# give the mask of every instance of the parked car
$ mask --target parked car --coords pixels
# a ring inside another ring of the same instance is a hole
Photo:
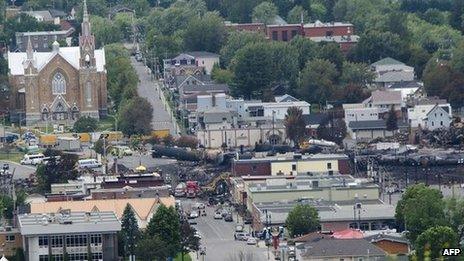
[[[205,204],[203,203],[196,203],[195,206],[195,208],[200,209],[205,209]]]
[[[234,239],[237,240],[242,241],[246,241],[247,239],[247,233],[241,232],[236,232],[234,235]]]
[[[41,163],[45,157],[43,154],[39,153],[40,154],[25,154],[23,158],[20,162],[23,165],[37,165]]]
[[[222,219],[223,217],[221,213],[220,212],[216,212],[214,215],[214,219]]]
[[[189,219],[188,222],[190,225],[197,225],[197,221],[194,219]]]
[[[244,219],[244,224],[252,224],[253,220],[251,217],[248,217]]]
[[[257,240],[256,239],[252,237],[248,237],[247,241],[247,245],[255,245],[257,244]]]
[[[231,214],[227,214],[224,218],[225,221],[228,222],[233,222],[233,218]]]
[[[195,237],[196,237],[200,239],[202,238],[201,234],[197,231],[195,231],[194,236]]]
[[[189,218],[194,219],[194,218],[198,218],[199,216],[197,212],[195,211],[194,211],[190,213]]]
[[[244,228],[242,225],[237,225],[235,228],[235,232],[243,232]]]

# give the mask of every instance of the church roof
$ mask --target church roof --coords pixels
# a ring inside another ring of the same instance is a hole
[[[8,52],[8,65],[11,75],[24,75],[24,68],[23,63],[27,58],[27,52]],[[79,47],[60,47],[58,54],[71,64],[71,65],[77,69],[79,69],[80,50]],[[57,54],[53,52],[35,52],[33,56],[34,58],[34,63],[36,67],[39,71]],[[98,72],[102,72],[105,71],[105,63],[106,65],[104,49],[95,50],[96,67]]]

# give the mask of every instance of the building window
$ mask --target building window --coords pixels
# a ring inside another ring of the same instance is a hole
[[[87,260],[87,253],[71,253],[73,254],[68,254],[68,260],[70,261],[74,261]]]
[[[102,235],[100,234],[91,234],[90,236],[90,240],[91,244],[95,244],[98,245],[102,244]]]
[[[443,126],[443,121],[440,121],[440,126]]]
[[[298,33],[297,30],[292,30],[291,33],[293,39]]]
[[[296,171],[296,164],[292,164],[292,171]]]
[[[63,255],[61,254],[54,254],[56,255],[52,255],[54,261],[63,261],[64,259]]]
[[[434,126],[434,122],[432,120],[431,125]]]
[[[39,247],[48,247],[48,237],[46,236],[39,236]]]
[[[98,261],[103,259],[103,255],[100,251],[100,253],[92,253],[92,261]]]
[[[87,246],[87,235],[67,235],[66,238],[66,246],[69,247],[74,247]]]
[[[48,255],[39,255],[39,261],[49,261],[49,259]]]
[[[51,246],[52,248],[55,247],[63,247],[63,236],[51,236],[50,239]]]
[[[284,41],[288,41],[288,38],[287,31],[282,31],[282,40]]]
[[[62,94],[66,94],[66,81],[64,75],[59,72],[53,76],[52,83],[52,91],[54,95]]]
[[[257,166],[255,165],[252,166],[252,171],[255,172],[256,172],[257,168]]]
[[[273,31],[272,34],[272,40],[278,40],[278,32],[277,31]]]
[[[6,240],[7,242],[11,242],[15,241],[15,235],[6,235]]]
[[[330,169],[328,170],[332,169],[332,163],[327,163],[327,169]]]

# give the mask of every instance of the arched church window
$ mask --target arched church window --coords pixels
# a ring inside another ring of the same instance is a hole
[[[85,87],[85,98],[87,107],[91,107],[92,105],[92,87],[90,82],[86,82]]]
[[[59,72],[58,72],[53,76],[52,83],[52,91],[54,95],[63,94],[67,93],[66,92],[66,81],[64,75]]]

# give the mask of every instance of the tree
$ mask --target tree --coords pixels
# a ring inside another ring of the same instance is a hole
[[[225,39],[225,35],[226,33],[224,23],[221,17],[217,13],[209,12],[202,17],[194,19],[189,23],[186,29],[183,37],[184,41],[184,45],[187,50],[194,51],[207,51],[215,53],[218,53]]]
[[[397,204],[395,216],[399,227],[403,227],[407,228],[408,232],[407,236],[411,241],[414,244],[419,235],[426,230],[434,226],[438,226],[444,224],[445,219],[444,212],[443,196],[439,190],[434,189],[427,187],[423,184],[420,184],[408,187],[402,198]]]
[[[305,10],[304,9],[302,6],[296,5],[288,12],[287,18],[287,22],[292,24],[296,24],[301,23],[301,19],[303,18],[303,23],[305,23],[309,22],[310,18],[307,11]]]
[[[90,20],[92,27],[92,32],[95,37],[96,47],[101,47],[107,44],[116,43],[121,41],[123,37],[122,32],[118,26],[110,20],[106,18],[101,17],[92,15]]]
[[[62,183],[76,178],[78,173],[75,168],[78,158],[76,155],[70,154],[64,154],[56,152],[57,151],[48,150],[43,154],[47,157],[51,157],[51,158],[46,165],[40,164],[36,171],[36,176],[38,184],[37,189],[43,193],[50,192],[51,184],[56,183]],[[53,156],[60,156],[56,157]]]
[[[463,238],[464,234],[464,200],[462,199],[457,199],[454,197],[450,198],[448,198],[444,199],[445,208],[444,212],[445,214],[446,224],[448,224],[453,230],[453,231],[457,232],[458,236],[459,239]]]
[[[352,50],[351,56],[353,56],[353,59],[360,62],[372,63],[379,60],[383,58],[390,57],[402,60],[406,58],[405,51],[407,49],[404,42],[402,42],[399,36],[390,32],[385,32],[369,31],[361,36],[356,46]]]
[[[313,232],[319,229],[319,218],[317,210],[311,205],[307,205],[299,204],[292,209],[289,213],[285,222],[287,228],[291,237],[296,237],[294,236],[302,235],[308,233]]]
[[[260,22],[266,24],[272,24],[272,23],[278,14],[278,12],[277,8],[272,2],[264,1],[258,5],[253,9],[252,18],[253,22]]]
[[[125,135],[130,136],[136,134],[140,134],[142,135],[149,134],[151,130],[151,125],[153,114],[153,110],[152,106],[145,98],[139,97],[135,97],[134,99],[130,100],[124,105],[122,107],[119,114],[120,115],[118,125],[120,129]]]
[[[228,84],[230,85],[233,81],[234,76],[232,71],[227,69],[221,69],[216,63],[213,67],[211,74],[211,78],[216,82],[222,84]]]
[[[180,229],[181,241],[180,239],[181,253],[182,261],[184,260],[184,255],[190,252],[199,250],[200,242],[200,241],[199,237],[195,236],[195,229],[191,227],[189,223],[187,221],[183,221],[182,220]]]
[[[124,252],[124,256],[129,255],[134,255],[136,248],[136,244],[139,238],[139,229],[136,217],[134,212],[131,206],[127,204],[124,210],[123,215],[121,221],[121,230],[118,235],[122,238]]]
[[[198,146],[199,141],[198,140],[195,136],[182,136],[177,139],[176,143],[178,147],[187,147],[192,149],[196,149]]]
[[[334,64],[326,60],[316,59],[309,61],[301,73],[298,93],[308,101],[312,103],[324,103],[331,98],[335,91],[335,80],[337,75],[337,71]]]
[[[326,121],[321,123],[317,129],[317,132],[318,138],[334,142],[340,145],[344,144],[343,143],[343,139],[346,137],[346,133],[347,131],[345,121],[342,119],[334,119],[333,116],[333,112],[331,116],[329,112],[330,118]]]
[[[255,7],[260,0],[222,0],[220,6],[220,10],[221,14],[229,20],[233,22],[242,23],[248,23],[252,21],[251,17],[253,8]]]
[[[286,136],[293,142],[295,146],[298,146],[305,136],[306,126],[303,116],[303,111],[297,107],[291,107],[287,109],[287,114],[285,117],[284,123],[286,130]]]
[[[394,106],[391,106],[391,108],[388,114],[386,121],[386,127],[388,131],[394,131],[398,129],[398,125],[397,123],[398,119],[397,114],[395,110]]]
[[[172,206],[168,208],[162,204],[158,208],[156,212],[148,224],[146,230],[147,235],[151,237],[157,237],[161,241],[166,244],[167,253],[173,258],[177,253],[180,248],[180,242],[181,238],[180,231],[180,226],[179,217],[177,212]]]
[[[290,43],[291,46],[295,47],[296,50],[299,68],[301,70],[304,68],[307,62],[315,58],[318,54],[320,49],[317,43],[307,38],[301,36],[297,36],[291,40]]]
[[[245,31],[234,31],[229,33],[227,40],[223,46],[220,51],[221,57],[221,64],[224,68],[228,67],[230,63],[236,54],[237,50],[239,50],[247,45],[251,43],[265,42],[266,40],[263,34],[255,32]]]
[[[75,132],[93,132],[97,129],[98,125],[98,121],[94,118],[87,116],[82,116],[74,123],[73,130]]]
[[[169,250],[169,242],[164,241],[158,236],[151,236],[145,233],[142,238],[142,239],[138,241],[136,248],[137,258],[141,260],[150,260],[163,261],[167,259],[167,258],[171,256]]]
[[[232,86],[232,91],[237,95],[244,95],[247,99],[259,97],[262,95],[263,88],[269,88],[272,77],[272,68],[268,65],[272,64],[272,59],[269,48],[268,43],[255,43],[244,46],[245,47],[237,51],[233,67],[234,75],[235,75],[234,82]]]
[[[343,62],[342,71],[340,79],[340,82],[346,84],[352,84],[361,86],[365,86],[368,84],[372,83],[373,79],[374,79],[375,75],[366,64],[360,63]]]
[[[451,228],[447,226],[435,226],[426,230],[419,235],[415,243],[416,255],[419,260],[425,260],[428,258],[434,260],[439,259],[442,255],[442,250],[445,248],[454,248],[458,246],[458,239],[455,231]]]

